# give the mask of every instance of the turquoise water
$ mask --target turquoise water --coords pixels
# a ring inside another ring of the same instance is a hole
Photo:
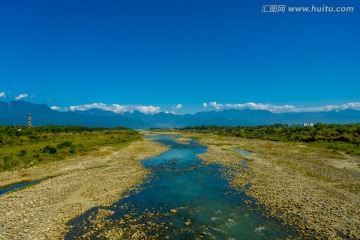
[[[154,140],[169,146],[170,150],[158,156],[143,161],[144,166],[151,170],[151,175],[146,183],[142,186],[140,191],[133,191],[125,198],[115,203],[110,207],[102,208],[115,212],[107,218],[107,222],[93,234],[87,235],[91,238],[101,238],[98,234],[107,229],[115,228],[121,224],[122,229],[129,229],[135,224],[143,224],[147,226],[150,222],[160,225],[155,228],[149,228],[146,232],[148,237],[154,236],[158,239],[163,239],[167,237],[171,239],[282,239],[299,235],[289,227],[283,225],[275,219],[268,218],[263,215],[262,207],[253,199],[247,196],[243,192],[232,189],[227,179],[222,176],[223,165],[215,164],[206,165],[195,154],[205,153],[207,148],[193,140],[188,144],[182,144],[175,142],[170,136],[157,136]],[[89,232],[92,222],[87,218],[92,215],[96,215],[99,208],[94,208],[77,218],[70,221],[69,225],[73,227],[65,239],[73,239]],[[129,235],[125,234],[124,238],[130,238],[133,233],[129,230]],[[169,213],[172,208],[177,213]],[[240,160],[238,164],[244,164]],[[126,219],[124,222],[119,219]],[[184,223],[188,222],[188,226]]]

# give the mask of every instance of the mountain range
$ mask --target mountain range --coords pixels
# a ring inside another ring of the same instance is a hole
[[[121,126],[135,129],[146,128],[160,128],[211,125],[224,126],[244,126],[282,124],[300,124],[312,122],[333,123],[345,124],[348,123],[360,123],[360,111],[350,110],[319,112],[281,113],[273,113],[269,111],[259,110],[230,110],[199,112],[195,114],[178,115],[162,112],[152,115],[139,112],[130,112],[119,114],[110,111],[106,111],[98,109],[92,109],[85,111],[74,111],[62,112],[53,110],[45,104],[38,104],[21,101],[16,101],[4,102],[0,101],[0,125],[26,125],[28,112],[32,115],[32,126],[51,125],[78,125],[92,127],[114,127]]]

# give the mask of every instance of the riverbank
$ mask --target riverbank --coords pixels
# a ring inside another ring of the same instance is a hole
[[[276,142],[263,140],[258,140],[229,137],[220,137],[212,135],[188,135],[200,139],[201,143],[208,146],[208,151],[204,154],[198,156],[209,163],[220,163],[227,166],[231,166],[236,171],[231,171],[231,181],[234,188],[242,189],[250,196],[255,198],[266,207],[268,215],[275,217],[285,223],[295,226],[304,237],[315,236],[322,239],[360,239],[360,194],[359,190],[360,182],[360,159],[335,151],[311,147],[305,144]],[[235,151],[237,148],[257,154],[241,154]],[[240,162],[241,158],[246,161],[246,167]],[[252,186],[247,188],[244,186]]]
[[[117,149],[110,147],[105,147],[93,154],[63,160],[20,170],[4,172],[0,173],[0,184],[4,186],[18,182],[45,178],[49,178],[35,185],[0,196],[0,239],[61,239],[68,230],[66,224],[69,220],[83,213],[90,208],[98,206],[106,206],[118,200],[124,194],[132,188],[140,185],[149,172],[142,166],[140,160],[155,156],[167,150],[165,146],[146,139],[134,142],[123,148]]]

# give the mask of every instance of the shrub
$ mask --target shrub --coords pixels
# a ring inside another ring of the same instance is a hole
[[[71,147],[73,145],[71,141],[64,141],[56,146],[58,147],[56,148],[61,149],[67,147]]]
[[[8,170],[18,165],[19,163],[19,162],[15,157],[15,159],[11,156],[9,155],[7,155],[3,157],[3,169]]]
[[[17,155],[19,156],[17,157],[21,157],[27,154],[27,150],[22,149],[22,150],[19,151]]]
[[[76,148],[72,146],[69,150],[69,153],[74,154],[76,153]]]
[[[42,153],[55,154],[57,153],[57,149],[54,147],[50,145],[48,145],[43,148],[41,150]]]

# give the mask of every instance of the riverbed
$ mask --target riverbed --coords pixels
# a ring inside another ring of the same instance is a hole
[[[214,163],[208,164],[196,156],[206,152],[207,148],[196,140],[186,141],[176,141],[176,137],[160,135],[150,137],[155,141],[169,147],[169,150],[155,157],[143,160],[142,164],[149,170],[150,174],[145,183],[138,188],[127,194],[110,206],[93,208],[82,215],[68,222],[70,229],[65,239],[73,239],[77,237],[112,239],[121,238],[146,239],[202,239],[284,239],[297,237],[298,233],[289,226],[282,224],[274,218],[266,217],[263,211],[263,206],[239,189],[232,188],[227,177],[223,172],[229,172],[224,165]],[[238,164],[243,164],[240,158]]]

